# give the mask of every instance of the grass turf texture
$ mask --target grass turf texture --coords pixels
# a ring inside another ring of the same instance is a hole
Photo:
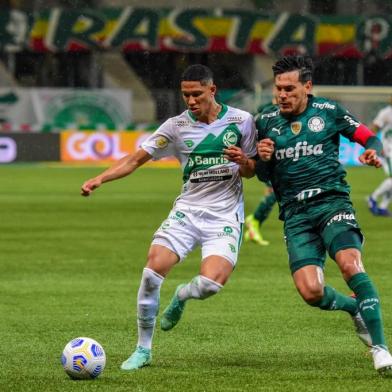
[[[205,301],[190,301],[179,325],[170,332],[155,331],[153,365],[138,372],[126,373],[120,371],[119,366],[133,351],[136,340],[135,308],[138,286],[152,234],[166,216],[181,186],[180,174],[177,170],[141,169],[129,178],[106,184],[87,200],[78,195],[81,182],[103,170],[95,168],[48,167],[38,166],[0,166],[1,185],[0,190],[0,293],[0,391],[7,391],[331,391],[392,391],[392,380],[381,379],[373,369],[371,358],[356,336],[350,318],[342,312],[323,312],[303,304],[291,281],[282,235],[282,224],[277,219],[277,207],[264,226],[263,234],[272,244],[266,248],[245,242],[242,248],[238,265],[229,282],[220,294]],[[387,336],[392,346],[391,240],[392,218],[374,218],[367,210],[364,198],[383,178],[383,173],[370,168],[350,169],[348,178],[353,188],[352,196],[358,217],[366,236],[364,262],[381,295]],[[95,381],[71,381],[61,369],[60,355],[66,343],[76,336],[87,336],[98,340],[105,348],[108,362],[104,373]],[[161,312],[178,284],[189,280],[198,273],[199,255],[199,250],[171,272],[161,290]],[[251,213],[262,195],[263,185],[253,178],[245,182],[246,211]],[[333,262],[329,259],[326,270],[327,282],[343,292],[348,292]]]

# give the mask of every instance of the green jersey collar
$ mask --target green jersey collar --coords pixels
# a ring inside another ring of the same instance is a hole
[[[222,117],[227,113],[228,109],[227,105],[226,105],[222,103],[220,103],[221,107],[221,109],[217,116],[217,120],[218,119],[224,118]]]
[[[227,105],[226,105],[222,103],[218,103],[221,105],[221,109],[217,116],[217,119],[219,119],[223,118],[226,113],[227,113],[228,109]],[[191,119],[195,122],[198,121],[197,119],[190,110],[188,110],[188,114]]]

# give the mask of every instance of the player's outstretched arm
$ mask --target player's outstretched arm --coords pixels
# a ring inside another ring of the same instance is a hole
[[[359,156],[359,161],[364,164],[378,168],[382,166],[381,159],[378,157],[383,156],[383,147],[382,143],[375,135],[371,130],[362,124],[360,124],[355,131],[351,139],[365,147],[365,151]]]
[[[82,185],[81,190],[81,196],[88,196],[96,189],[104,183],[110,181],[118,179],[126,176],[134,172],[137,168],[141,166],[152,158],[152,156],[142,149],[139,149],[133,154],[126,155],[109,168],[96,177],[88,180]]]
[[[255,160],[247,157],[240,147],[235,146],[231,146],[224,150],[225,158],[232,162],[237,163],[240,167],[239,173],[243,177],[250,178],[254,176],[255,172]]]

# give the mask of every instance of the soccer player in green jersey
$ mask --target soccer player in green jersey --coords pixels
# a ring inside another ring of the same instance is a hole
[[[152,358],[152,342],[159,306],[160,290],[165,278],[173,267],[184,260],[193,249],[200,245],[202,256],[199,274],[190,281],[178,286],[170,303],[163,312],[161,318],[161,330],[168,331],[180,321],[187,301],[191,299],[203,300],[217,294],[228,280],[236,264],[241,243],[244,218],[244,204],[241,177],[253,177],[256,155],[256,131],[253,116],[245,111],[219,103],[215,99],[216,87],[211,69],[203,65],[195,64],[186,69],[181,78],[181,93],[187,109],[177,116],[168,119],[148,138],[134,154],[127,155],[96,177],[86,181],[81,187],[81,195],[88,196],[104,183],[127,176],[151,159],[158,159],[169,156],[176,156],[182,167],[184,185],[167,218],[154,234],[142,274],[137,301],[138,340],[135,351],[120,367],[125,371],[133,371],[150,365]]]
[[[284,231],[290,267],[295,285],[302,298],[310,305],[325,310],[340,310],[349,313],[353,319],[358,336],[370,349],[375,369],[383,375],[392,377],[392,359],[384,336],[380,302],[376,287],[365,271],[361,258],[363,237],[356,219],[350,196],[350,189],[345,180],[346,173],[338,158],[340,134],[364,146],[365,150],[358,160],[364,164],[381,168],[382,145],[372,132],[336,102],[311,95],[312,81],[312,63],[309,58],[301,56],[287,56],[277,61],[273,67],[274,77],[274,93],[279,107],[259,115],[255,122],[259,133],[258,151],[260,158],[255,172],[262,181],[271,180],[280,209],[280,219],[284,221]],[[325,283],[323,269],[327,252],[335,260],[347,284],[354,293],[354,297],[344,295]]]

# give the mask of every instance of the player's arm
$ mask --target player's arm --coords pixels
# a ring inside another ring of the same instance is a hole
[[[141,166],[153,157],[143,149],[139,149],[133,154],[126,155],[110,167],[97,176],[84,182],[81,188],[81,196],[89,196],[93,191],[106,182],[115,180],[126,176],[134,172],[137,168]]]
[[[358,143],[364,147],[365,151],[360,155],[359,160],[361,163],[378,168],[382,166],[380,158],[383,154],[383,147],[382,143],[371,130],[361,123],[356,129],[352,136],[352,140]]]
[[[235,146],[231,146],[224,150],[225,158],[232,162],[238,163],[239,167],[239,172],[242,177],[250,178],[254,176],[255,172],[255,166],[256,162],[255,158],[248,158],[246,154],[242,150],[240,147]]]
[[[275,149],[274,144],[272,140],[268,138],[264,138],[259,141],[257,145],[257,151],[260,158],[256,163],[255,172],[259,180],[267,183],[270,179],[271,167],[270,162],[272,158]]]
[[[258,158],[256,149],[257,133],[253,116],[249,112],[243,124],[243,134],[241,140],[240,146],[236,146],[234,145],[224,149],[225,158],[232,162],[236,162],[239,166],[239,173],[241,177],[250,178],[255,175],[255,165]]]
[[[361,163],[378,168],[382,166],[380,156],[383,156],[383,147],[381,141],[376,136],[373,131],[363,124],[358,121],[350,112],[337,103],[336,103],[336,120],[335,124],[340,133],[350,140],[359,144],[365,148],[365,151],[360,155],[359,160]]]

